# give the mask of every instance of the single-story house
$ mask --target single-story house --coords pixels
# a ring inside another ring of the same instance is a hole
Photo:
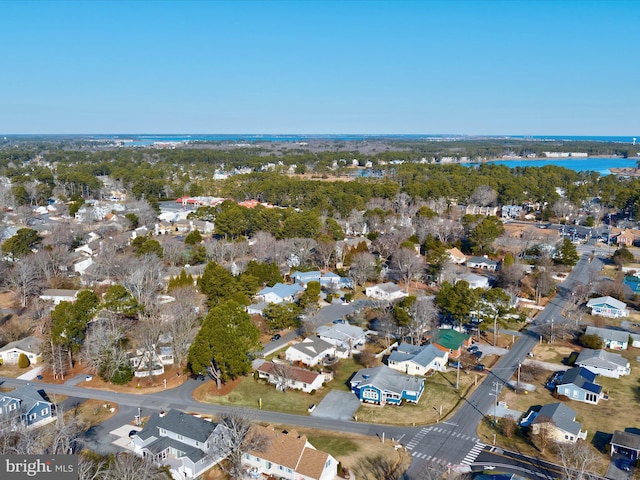
[[[263,311],[269,304],[266,302],[259,302],[247,306],[246,308],[246,312],[250,315],[262,315]]]
[[[636,433],[616,430],[613,434],[613,436],[610,442],[611,446],[611,450],[610,453],[612,457],[615,454],[621,454],[627,456],[633,461],[637,461],[640,457],[640,435]]]
[[[321,271],[310,271],[306,272],[294,271],[290,276],[291,280],[296,283],[306,288],[309,282],[316,282],[320,283],[321,275]]]
[[[338,461],[327,453],[316,449],[309,442],[304,435],[299,435],[295,430],[281,431],[276,431],[272,426],[266,427],[258,425],[254,425],[249,435],[255,434],[265,439],[266,447],[260,451],[250,451],[243,454],[242,463],[248,467],[249,478],[260,478],[265,477],[289,480],[332,480],[337,477]]]
[[[39,337],[29,336],[20,340],[14,341],[9,343],[0,349],[0,358],[3,364],[12,365],[17,365],[20,354],[23,353],[27,356],[31,364],[37,364],[40,360],[40,356],[42,341]]]
[[[75,302],[76,299],[79,292],[79,290],[62,289],[47,289],[43,290],[39,298],[46,301],[52,301],[56,305],[63,301],[71,302]]]
[[[431,341],[433,345],[443,351],[447,352],[450,358],[459,358],[463,348],[470,346],[472,342],[470,335],[459,332],[453,329],[446,329],[442,328],[438,330],[437,337]]]
[[[588,349],[584,348],[575,361],[575,365],[585,368],[595,374],[611,378],[618,378],[621,376],[630,375],[630,362],[619,354],[608,352],[602,349],[598,350]]]
[[[383,284],[378,284],[368,287],[366,287],[365,292],[366,296],[372,298],[379,300],[390,301],[398,300],[408,295],[405,291],[395,284],[391,282],[388,282]]]
[[[219,447],[224,444],[223,437],[227,430],[225,426],[174,410],[168,412],[153,413],[142,430],[133,435],[134,451],[136,455],[146,458],[159,465],[168,465],[175,478],[195,479],[226,457],[226,450]]]
[[[586,439],[587,431],[581,431],[581,424],[575,421],[576,413],[574,410],[562,403],[545,404],[537,414],[535,418],[531,423],[531,430],[533,434],[539,434],[543,428],[547,429],[550,439],[556,442],[563,443],[574,443],[579,439]]]
[[[321,364],[324,359],[328,357],[334,357],[336,352],[336,347],[335,345],[323,340],[316,336],[312,336],[304,339],[303,341],[290,346],[285,352],[285,356],[286,360],[292,363],[298,362],[310,366]]]
[[[294,301],[296,295],[305,288],[297,284],[288,284],[278,283],[271,287],[265,287],[256,294],[256,299],[260,302],[272,303],[277,304]]]
[[[265,379],[270,383],[276,386],[276,389],[284,391],[288,389],[300,390],[307,393],[320,389],[324,383],[333,379],[331,374],[326,375],[296,367],[287,363],[278,363],[263,361],[256,370],[259,378]]]
[[[605,297],[592,298],[587,303],[587,307],[591,309],[591,314],[613,318],[625,317],[629,317],[629,311],[625,303],[610,296],[603,296]]]
[[[38,389],[32,385],[25,385],[6,393],[0,393],[0,422],[9,422],[16,426],[20,425],[24,427],[35,427],[46,423],[54,417],[54,409],[53,404],[42,389]]]
[[[353,288],[353,280],[348,277],[342,277],[332,272],[327,272],[320,277],[320,283],[323,288],[327,288],[346,289]]]
[[[450,261],[455,264],[462,264],[466,262],[467,258],[458,248],[454,247],[445,251],[447,252]]]
[[[350,381],[350,385],[352,392],[356,394],[361,402],[373,403],[382,405],[387,404],[399,405],[403,400],[410,402],[417,403],[422,395],[424,388],[424,379],[420,377],[406,375],[398,372],[384,365],[378,367],[362,369],[355,374]]]
[[[473,256],[468,258],[466,263],[468,267],[478,269],[490,271],[496,271],[498,268],[499,262],[490,259],[486,256]]]
[[[433,345],[418,346],[402,343],[389,355],[387,363],[389,367],[397,371],[412,375],[425,375],[433,370],[438,371],[445,371],[447,364],[449,354]]]
[[[160,346],[155,349],[155,351],[143,350],[137,350],[134,355],[130,356],[129,361],[134,369],[134,375],[140,378],[150,376],[157,376],[165,373],[165,365],[174,365],[174,356],[172,348],[169,346]]]
[[[484,276],[475,274],[474,273],[470,273],[456,280],[456,284],[459,281],[465,281],[469,284],[469,288],[474,289],[489,289],[490,286],[488,278]]]
[[[345,349],[349,351],[358,346],[365,345],[367,332],[363,329],[352,325],[346,324],[338,324],[326,325],[318,327],[316,331],[317,334],[320,339],[341,349]]]
[[[625,350],[628,348],[629,338],[629,333],[625,331],[598,327],[588,326],[585,331],[585,334],[590,335],[596,335],[603,341],[604,347],[613,350]]]
[[[598,404],[599,400],[603,399],[602,386],[595,383],[596,374],[585,368],[581,367],[573,367],[563,373],[556,383],[556,390],[557,394],[565,396],[572,400],[593,404]]]

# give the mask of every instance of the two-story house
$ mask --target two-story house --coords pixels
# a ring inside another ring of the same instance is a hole
[[[249,478],[278,478],[286,480],[332,480],[337,477],[337,460],[327,453],[318,450],[308,441],[306,436],[298,434],[295,430],[283,431],[275,430],[272,426],[266,427],[254,425],[249,435],[258,435],[264,439],[266,447],[259,451],[249,451],[243,455],[242,463],[248,467]]]
[[[52,402],[48,398],[44,391],[31,385],[25,385],[6,393],[0,394],[0,422],[4,423],[8,422],[12,425],[26,427],[36,427],[49,422],[54,416],[54,407]]]
[[[134,452],[139,456],[146,458],[159,465],[167,465],[174,474],[174,478],[182,478],[193,479],[201,475],[226,457],[226,452],[223,439],[226,431],[226,426],[174,410],[164,413],[153,413],[142,430],[133,435]]]

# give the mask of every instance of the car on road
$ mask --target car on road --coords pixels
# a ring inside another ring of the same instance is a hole
[[[271,337],[271,341],[276,341],[281,339],[281,335],[279,334],[275,334]]]

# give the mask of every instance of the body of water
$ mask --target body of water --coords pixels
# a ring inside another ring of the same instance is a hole
[[[611,173],[610,168],[635,168],[640,158],[621,158],[617,157],[611,158],[598,158],[592,157],[590,158],[556,158],[544,159],[522,160],[497,160],[488,162],[507,166],[511,168],[518,167],[542,167],[548,165],[553,165],[577,171],[594,171],[606,176]]]

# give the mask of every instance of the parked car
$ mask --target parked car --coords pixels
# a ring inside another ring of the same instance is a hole
[[[485,369],[485,365],[483,364],[478,364],[474,366],[474,370],[479,371],[484,371]]]
[[[631,463],[629,459],[621,458],[623,459],[618,460],[618,466],[621,470],[629,472],[631,468]]]
[[[449,366],[453,368],[462,368],[462,364],[460,362],[456,361],[451,361],[453,362],[449,362]]]
[[[314,411],[316,407],[316,404],[311,404],[308,408],[308,412],[310,413]]]
[[[271,341],[276,341],[281,339],[281,335],[280,334],[276,334],[271,337]]]
[[[473,345],[467,348],[468,352],[474,353],[475,352],[480,348],[476,345]]]
[[[479,360],[483,355],[484,354],[480,351],[475,351],[474,350],[473,355],[475,355],[476,359]]]
[[[333,324],[344,324],[347,322],[343,319],[337,319],[332,321]]]

